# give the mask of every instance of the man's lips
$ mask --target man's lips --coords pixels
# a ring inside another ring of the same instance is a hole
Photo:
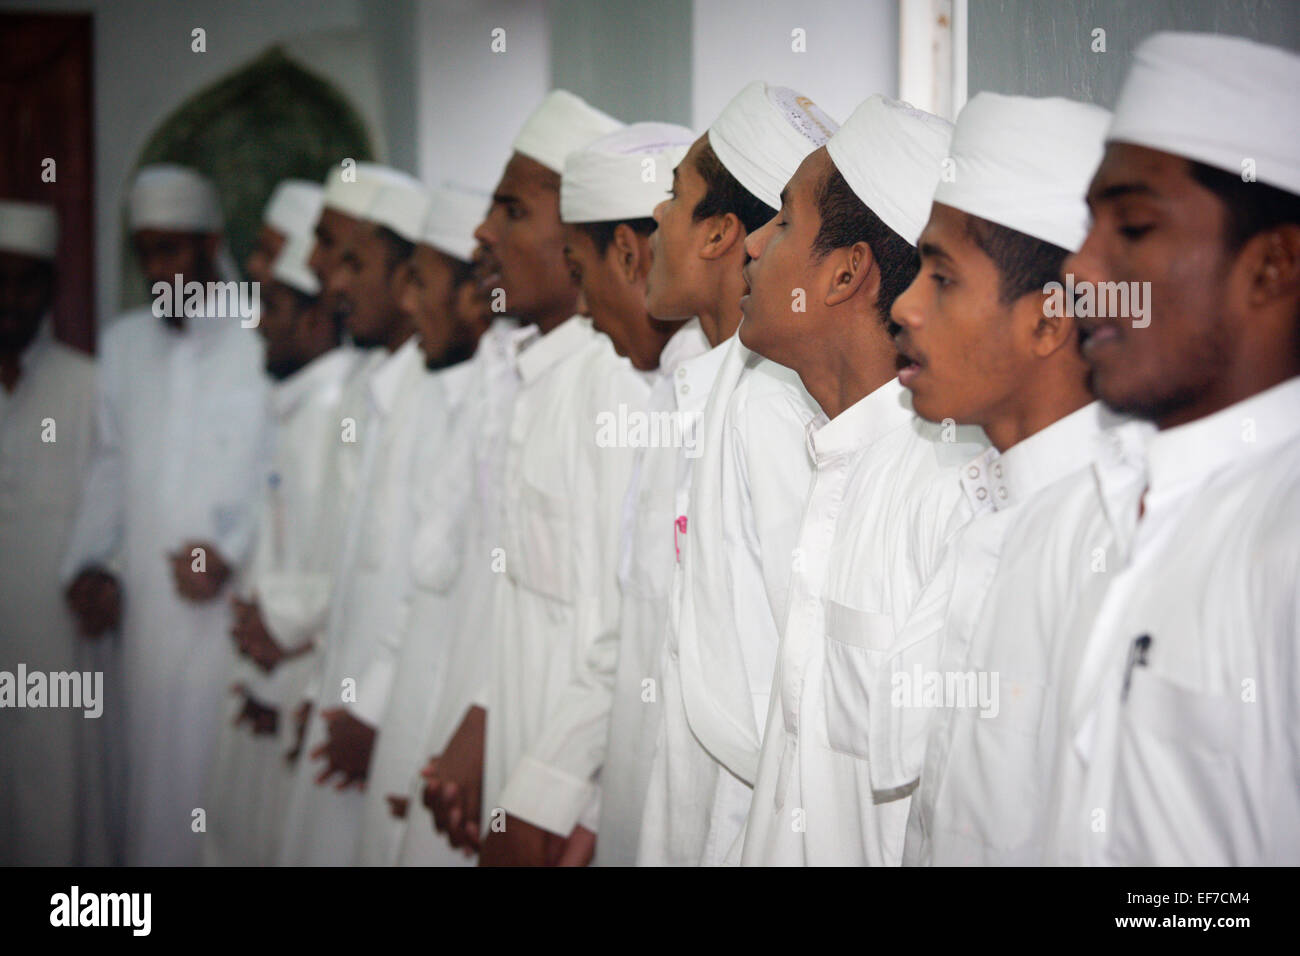
[[[1080,351],[1085,358],[1092,356],[1098,351],[1106,347],[1118,344],[1121,336],[1120,328],[1115,324],[1106,322],[1095,322],[1090,324],[1080,323]]]
[[[901,335],[895,335],[894,341],[896,349],[899,353],[898,360],[898,376],[900,384],[907,388],[912,383],[920,373],[923,367],[923,362],[910,349],[910,343],[902,339]]]

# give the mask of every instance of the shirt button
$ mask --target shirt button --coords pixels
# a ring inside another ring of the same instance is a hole
[[[690,384],[683,383],[680,388],[680,393],[684,395],[688,394],[690,390]]]
[[[1004,500],[1007,499],[1008,495],[1007,489],[1004,487],[998,487],[998,494],[999,498]]]
[[[683,367],[679,367],[676,373],[679,378],[685,378],[687,374],[687,369]]]
[[[977,498],[982,501],[987,497],[987,491],[984,487],[977,488],[976,494]]]
[[[1003,470],[1000,462],[993,465],[993,472],[996,478],[1001,478],[1003,474]]]
[[[968,470],[968,474],[970,478],[975,479],[979,478],[980,471],[978,466],[972,465]]]

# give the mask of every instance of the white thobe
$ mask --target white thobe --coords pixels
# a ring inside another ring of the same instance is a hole
[[[906,864],[999,862],[946,822],[952,795],[961,791],[960,777],[989,781],[1002,774],[1002,766],[983,761],[980,742],[986,732],[999,735],[1002,708],[1015,715],[1020,697],[1013,667],[1001,672],[985,655],[990,632],[983,612],[1000,564],[1007,533],[1026,502],[1088,467],[1102,431],[1120,422],[1097,402],[1071,413],[999,454],[993,447],[960,469],[964,505],[972,518],[958,533],[938,573],[927,587],[881,671],[871,709],[871,775],[876,791],[898,790],[920,779],[912,797],[904,854]],[[1023,811],[1019,799],[988,809],[988,814],[1018,815]],[[1033,589],[1022,580],[1015,585],[1019,591]],[[945,801],[936,821],[936,799]]]
[[[294,651],[317,640],[325,623],[334,560],[338,553],[341,526],[335,497],[342,418],[350,413],[342,404],[347,383],[362,365],[362,355],[349,346],[330,350],[272,388],[270,398],[275,450],[265,474],[255,545],[248,567],[241,573],[240,588],[244,599],[255,602],[270,635],[283,650]],[[259,704],[279,710],[279,726],[275,734],[254,735],[248,725],[232,723],[244,706],[244,693],[233,695],[219,735],[208,801],[208,828],[203,858],[207,865],[269,865],[275,863],[284,801],[293,773],[285,758],[293,731],[293,713],[313,663],[310,652],[282,662],[269,674],[246,659],[237,658],[227,684],[239,685]]]
[[[400,647],[401,613],[409,580],[409,557],[414,518],[410,485],[412,455],[423,416],[442,399],[427,371],[414,335],[371,369],[367,385],[369,412],[357,431],[364,458],[351,498],[342,553],[338,561],[315,685],[315,701],[287,807],[280,862],[285,865],[350,865],[355,858],[366,793],[354,787],[337,791],[338,776],[322,786],[315,781],[326,765],[322,759],[310,759],[310,753],[328,739],[321,711],[342,707],[361,722],[377,730],[387,706],[396,657],[391,649]]]
[[[1300,858],[1300,418],[1300,378],[1294,378],[1201,419],[1156,433],[1145,446],[1146,485],[1104,458],[1096,469],[1106,511],[1113,514],[1114,574],[1091,613],[1080,616],[1055,658],[1056,718],[1042,723],[1054,736],[1055,771],[1048,791],[1045,862],[1072,864],[1211,866],[1293,866]],[[1105,518],[1095,508],[1082,525],[1099,537],[1107,537]]]
[[[504,546],[505,572],[497,577],[491,636],[496,642],[489,702],[484,799],[485,821],[492,823],[496,807],[548,832],[567,836],[580,821],[593,830],[598,827],[596,776],[604,750],[610,686],[617,655],[618,590],[617,564],[620,505],[630,477],[634,451],[619,439],[607,448],[598,443],[602,416],[644,408],[649,384],[586,319],[575,316],[530,345],[519,357],[520,383],[506,457]]]
[[[416,572],[408,638],[437,628],[448,637],[436,695],[430,698],[423,735],[406,770],[407,815],[396,851],[396,864],[406,866],[474,865],[476,857],[463,855],[434,830],[432,818],[422,801],[425,783],[419,772],[430,757],[441,754],[470,706],[486,706],[486,690],[490,677],[492,641],[485,639],[485,617],[490,611],[491,590],[495,583],[494,562],[501,554],[502,490],[506,439],[518,384],[516,361],[519,348],[539,335],[534,326],[522,328],[512,319],[499,319],[485,333],[474,356],[472,385],[457,425],[456,442],[471,455],[472,491],[463,538],[463,556],[453,595],[421,584],[424,580],[435,582],[438,578]],[[430,569],[441,565],[439,545],[422,554],[413,550],[412,561],[432,559]],[[453,630],[444,619],[448,600],[459,613]],[[431,545],[437,545],[437,517],[422,536]]]
[[[805,428],[818,412],[796,374],[751,352],[734,335],[727,343],[701,423],[700,456],[694,465],[680,573],[675,577],[668,632],[661,658],[663,711],[643,811],[638,861],[642,865],[712,865],[737,861],[757,765],[779,639],[778,621],[783,620],[792,556],[811,467],[803,448]]]
[[[473,434],[464,430],[472,424],[476,367],[472,359],[430,374],[433,385],[441,394],[440,401],[430,404],[419,430],[410,483],[415,530],[410,543],[410,580],[395,633],[400,644],[382,646],[380,651],[395,658],[393,687],[379,727],[369,773],[357,858],[359,865],[386,866],[396,862],[406,822],[390,813],[388,795],[406,796],[420,765],[427,724],[444,685],[446,664],[463,609],[460,589],[474,499]]]
[[[80,638],[59,582],[60,569],[82,493],[82,478],[90,458],[95,405],[95,370],[90,359],[54,340],[46,325],[20,357],[20,376],[12,393],[0,388],[0,670],[14,675],[22,662],[29,672],[93,674],[111,665],[112,639],[91,643]],[[119,696],[105,703],[102,716],[87,719],[83,708],[14,709],[0,712],[0,832],[0,865],[105,865],[111,862],[107,826],[106,730],[122,705]]]
[[[251,544],[259,486],[259,463],[266,458],[266,388],[261,337],[232,319],[194,318],[179,332],[144,308],[128,314],[109,326],[101,338],[95,448],[75,529],[64,565],[65,583],[87,566],[106,566],[119,574],[123,590],[121,662],[126,712],[125,748],[127,767],[125,858],[130,865],[187,865],[199,862],[206,785],[233,656],[226,593],[204,604],[187,601],[177,592],[167,555],[187,541],[207,541],[235,569],[246,559]]]
[[[660,715],[659,660],[667,625],[670,589],[677,561],[677,546],[684,533],[678,521],[685,513],[690,457],[698,452],[696,426],[722,353],[702,367],[696,361],[711,350],[697,320],[691,319],[665,345],[648,400],[648,422],[655,423],[643,446],[637,447],[632,476],[624,499],[619,576],[621,600],[617,666],[611,703],[606,754],[601,774],[601,808],[595,864],[628,866],[635,864],[643,803]]]
[[[745,837],[743,861],[746,865],[889,865],[900,860],[908,806],[904,797],[874,802],[868,767],[870,680],[939,562],[961,516],[956,476],[958,465],[977,449],[982,433],[930,424],[914,415],[909,393],[893,378],[829,422],[823,413],[808,429],[806,448],[815,472],[803,512],[757,782]]]

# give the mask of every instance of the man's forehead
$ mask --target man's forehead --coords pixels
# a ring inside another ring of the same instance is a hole
[[[1112,142],[1107,144],[1102,160],[1089,186],[1088,197],[1090,202],[1108,201],[1135,194],[1156,196],[1165,195],[1193,184],[1188,161],[1183,157],[1131,143]]]
[[[929,219],[919,238],[917,247],[923,257],[941,255],[950,257],[964,246],[978,249],[978,245],[969,231],[968,227],[973,218],[969,213],[938,201],[932,203]]]
[[[516,152],[511,155],[494,192],[496,196],[506,195],[515,198],[530,193],[534,194],[547,189],[558,191],[560,175],[532,158]]]
[[[826,176],[832,172],[834,165],[825,146],[811,152],[803,159],[788,183],[782,195],[786,202],[800,199],[809,200]]]

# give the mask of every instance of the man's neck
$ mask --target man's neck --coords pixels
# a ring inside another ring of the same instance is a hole
[[[1164,430],[1199,420],[1252,397],[1300,375],[1300,368],[1283,360],[1270,368],[1262,368],[1257,364],[1248,369],[1246,374],[1234,374],[1220,381],[1215,389],[1203,395],[1196,401],[1160,417],[1153,422],[1159,429]]]
[[[538,328],[539,332],[543,335],[547,334],[572,317],[576,312],[577,304],[576,300],[567,304],[563,307],[549,310],[530,319]],[[525,322],[530,320],[525,318]]]
[[[744,293],[744,283],[737,268],[735,281],[720,281],[716,285],[720,293],[701,305],[697,312],[702,331],[711,346],[716,346],[732,337],[736,332],[743,317],[740,305],[740,300]]]
[[[890,381],[897,373],[897,353],[883,329],[867,324],[880,322],[875,315],[844,319],[838,327],[846,333],[821,342],[799,361],[800,367],[792,366],[799,375],[806,389],[828,417],[832,419]]]
[[[1073,375],[1063,376],[1058,374],[1049,377],[1044,381],[1026,381],[1018,384],[1013,397],[1014,404],[989,417],[988,421],[975,423],[981,426],[993,446],[1002,453],[1090,403],[1093,399],[1086,386],[1086,379]]]
[[[390,355],[399,350],[411,337],[415,331],[408,325],[404,323],[389,337],[389,339],[384,346]]]

